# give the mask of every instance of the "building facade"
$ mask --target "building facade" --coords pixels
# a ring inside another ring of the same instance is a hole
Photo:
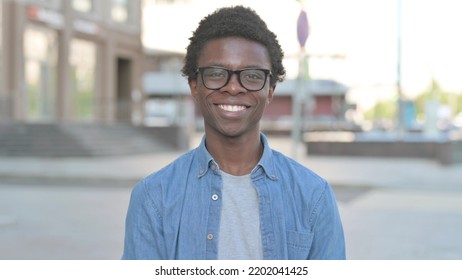
[[[0,5],[0,121],[36,123],[73,122],[100,123],[121,122],[136,122],[141,119],[142,79],[144,57],[141,39],[141,0],[1,0]]]
[[[179,68],[177,71],[160,70],[152,71],[146,71],[144,75],[144,84],[143,88],[146,95],[145,125],[149,126],[190,125],[199,130],[203,130],[203,122],[200,110],[194,102],[190,95],[190,90],[186,78],[181,76]],[[333,80],[324,80],[317,79],[304,81],[302,111],[303,131],[316,130],[353,130],[357,129],[355,125],[345,117],[347,110],[354,109],[354,105],[347,102],[346,97],[348,89],[345,85]],[[293,125],[293,96],[299,85],[297,80],[288,79],[277,85],[275,93],[262,118],[262,129],[267,132],[287,132],[291,130]],[[152,53],[151,61],[157,61],[156,65],[161,68],[159,61],[171,61]]]

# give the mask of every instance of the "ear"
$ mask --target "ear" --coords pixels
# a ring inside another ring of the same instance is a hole
[[[276,83],[275,85],[270,85],[270,87],[268,93],[267,104],[269,104],[273,99],[273,95],[276,87]]]
[[[190,79],[188,82],[190,89],[191,94],[195,102],[197,102],[198,97],[197,80],[193,79]]]

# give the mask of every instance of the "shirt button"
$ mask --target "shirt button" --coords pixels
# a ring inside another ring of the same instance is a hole
[[[208,240],[213,240],[214,236],[213,234],[208,234],[207,237]]]
[[[216,169],[216,165],[214,164],[212,164],[211,168],[214,172]]]
[[[212,196],[212,200],[216,201],[217,199],[218,201],[219,196],[217,194],[213,194]]]

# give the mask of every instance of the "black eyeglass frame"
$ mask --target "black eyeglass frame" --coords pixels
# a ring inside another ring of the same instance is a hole
[[[246,68],[238,70],[231,70],[223,67],[215,66],[208,66],[204,67],[198,67],[195,74],[200,73],[201,75],[201,80],[203,84],[207,89],[212,90],[218,90],[226,86],[229,82],[233,74],[236,74],[238,78],[239,84],[244,88],[249,91],[258,91],[262,89],[263,89],[267,82],[268,78],[268,76],[272,77],[272,73],[271,70],[267,69],[257,68]],[[245,71],[247,70],[257,70],[262,71],[265,75],[264,81],[260,89],[249,89],[245,86],[243,84],[241,80],[241,72]],[[204,71],[208,69],[219,69],[227,71],[228,75],[226,82],[220,87],[212,88],[214,87],[208,87],[204,80],[203,75]]]

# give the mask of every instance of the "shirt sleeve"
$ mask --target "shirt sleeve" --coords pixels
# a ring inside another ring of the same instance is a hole
[[[330,259],[335,260],[341,260],[346,259],[345,242],[343,228],[334,193],[330,185],[326,181],[325,189],[320,198],[313,212],[313,232],[314,236],[309,258],[310,259],[326,260]]]
[[[124,248],[122,259],[149,259],[153,260],[158,259],[165,259],[165,245],[163,241],[163,232],[161,227],[162,223],[162,216],[148,192],[148,187],[146,184],[146,178],[138,183],[132,191],[130,201],[126,218]]]

